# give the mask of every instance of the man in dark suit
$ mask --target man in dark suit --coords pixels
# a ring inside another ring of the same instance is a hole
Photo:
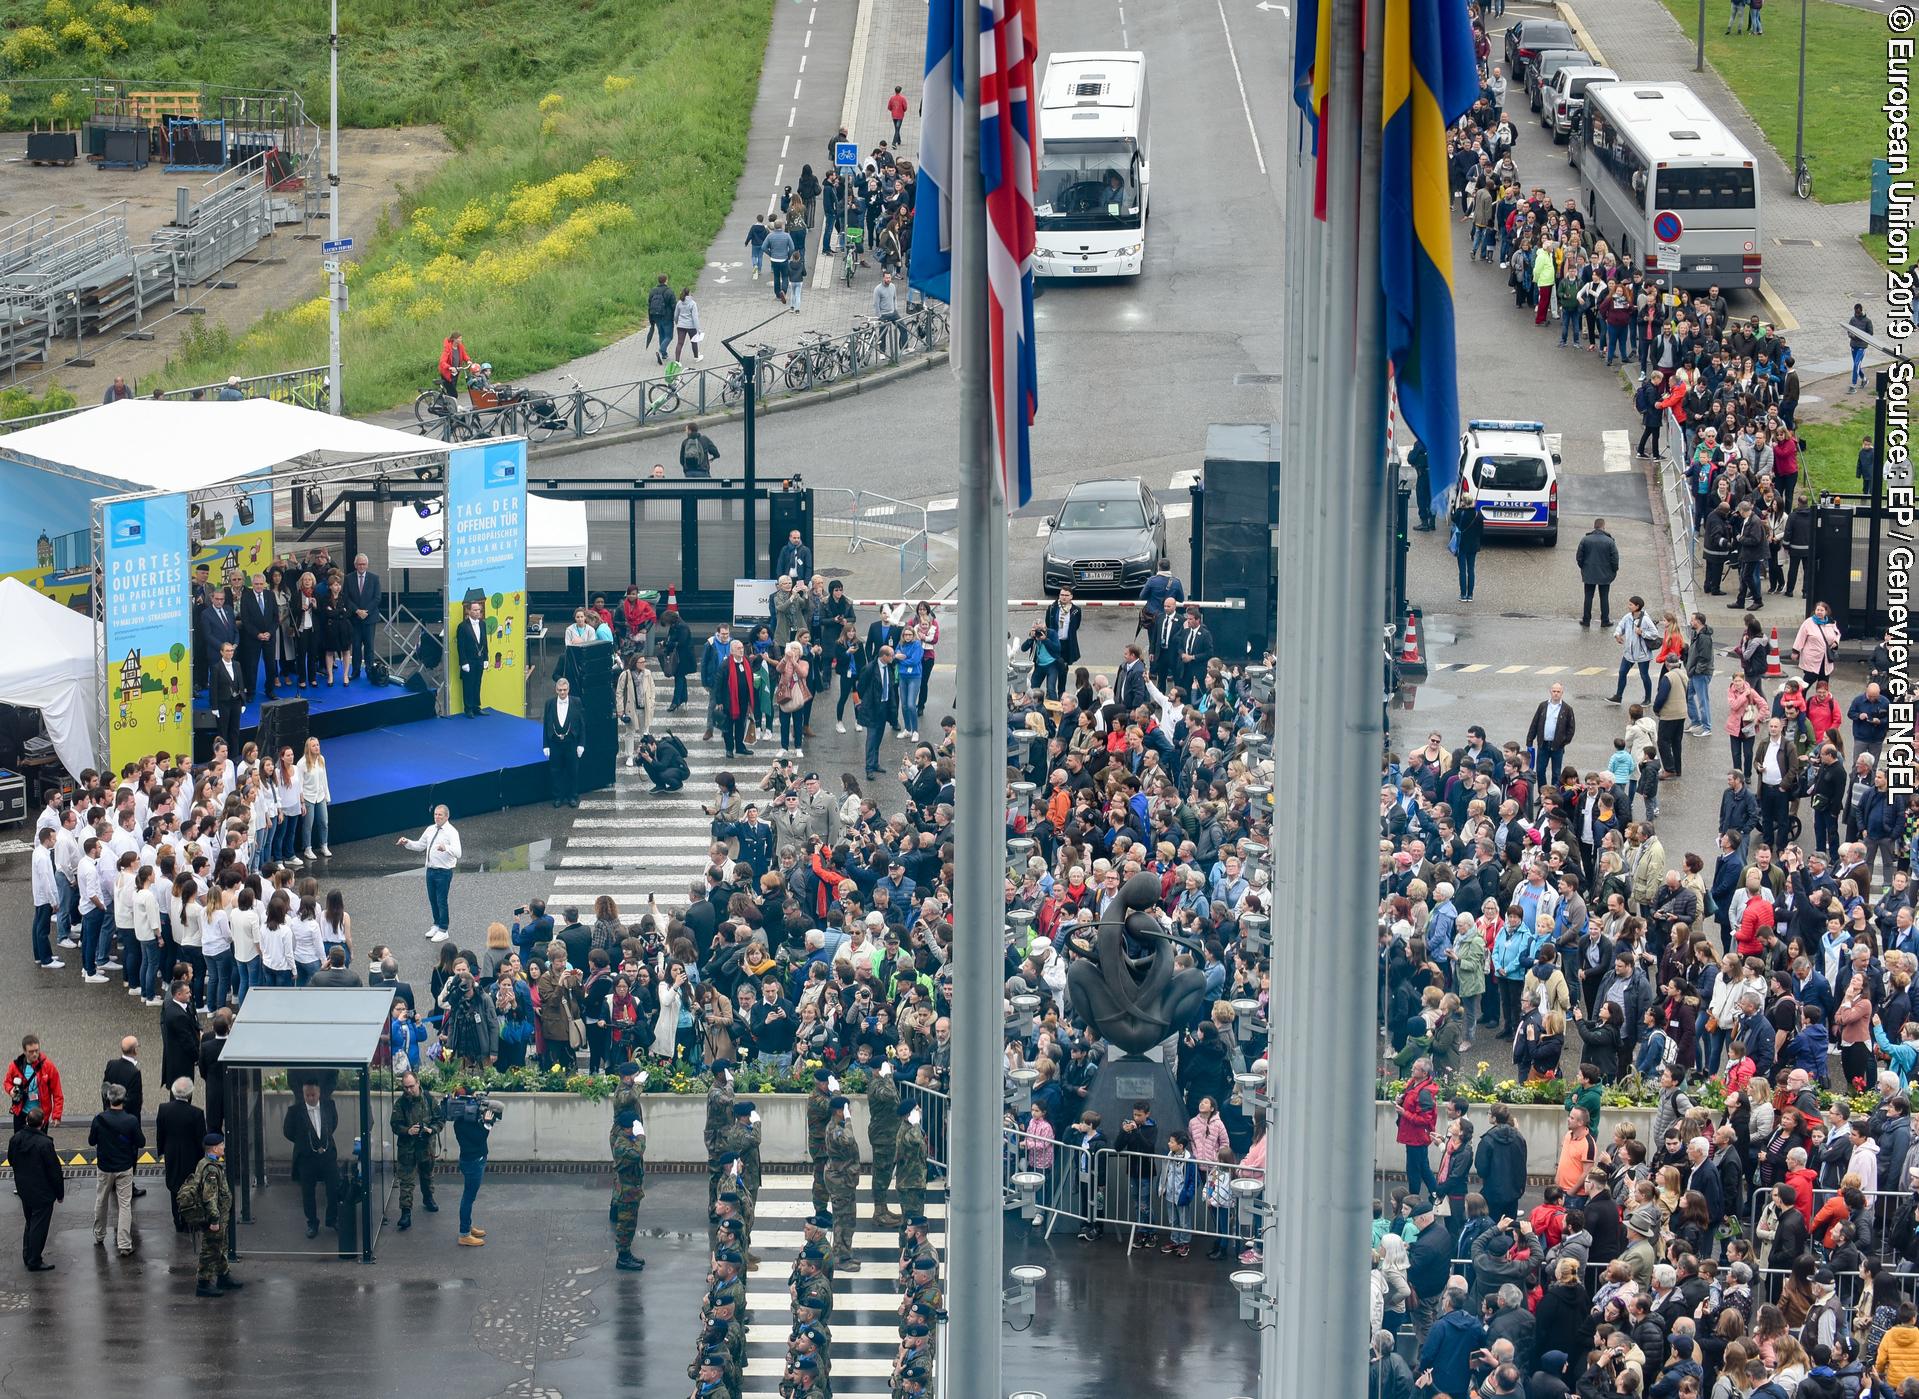
[[[230,642],[238,644],[237,619],[228,602],[225,588],[214,587],[209,592],[206,604],[199,613],[196,624],[196,635],[200,651],[204,653],[204,664],[210,671],[213,660],[219,656],[221,644]]]
[[[21,1200],[24,1217],[22,1244],[23,1261],[28,1272],[48,1271],[55,1266],[41,1257],[49,1234],[54,1204],[64,1199],[64,1173],[57,1153],[45,1126],[45,1113],[37,1105],[26,1112],[22,1127],[12,1135],[5,1158],[12,1171],[15,1189]]]
[[[179,1186],[192,1174],[203,1154],[203,1144],[207,1131],[206,1113],[192,1102],[192,1085],[190,1077],[169,1080],[169,1098],[156,1111],[155,1146],[164,1164],[164,1176],[176,1231],[187,1232],[177,1208]]]
[[[458,628],[456,638],[456,657],[461,681],[463,712],[467,717],[478,717],[481,712],[481,694],[486,665],[486,647],[484,629],[484,602],[476,599],[466,604],[464,618]]]
[[[191,1078],[198,1060],[200,1041],[200,1026],[193,1007],[191,982],[177,979],[170,987],[168,999],[162,1010],[162,1082],[169,1085],[182,1078]]]
[[[1171,687],[1179,675],[1177,643],[1183,624],[1182,616],[1177,608],[1169,604],[1165,607],[1148,632],[1152,679],[1163,691]]]
[[[219,647],[217,658],[210,662],[208,678],[208,705],[214,719],[215,732],[225,740],[230,756],[240,753],[239,738],[241,716],[245,703],[244,676],[236,657],[236,644],[229,639]]]
[[[1130,713],[1148,704],[1146,664],[1138,643],[1130,643],[1124,649],[1122,663],[1116,675],[1115,698],[1121,709]]]
[[[321,1222],[316,1206],[316,1186],[323,1188],[326,1196],[325,1225],[330,1228],[336,1223],[335,1181],[337,1174],[337,1151],[334,1138],[338,1123],[337,1108],[331,1099],[323,1099],[318,1083],[309,1082],[302,1086],[301,1100],[289,1106],[283,1124],[283,1136],[292,1146],[292,1175],[300,1185],[309,1239],[317,1236]]]
[[[1174,644],[1176,648],[1176,681],[1187,689],[1189,696],[1204,679],[1208,662],[1214,654],[1214,643],[1210,631],[1203,625],[1200,608],[1187,606],[1184,623]]]
[[[870,777],[880,775],[879,757],[881,742],[887,726],[898,727],[898,680],[893,647],[882,644],[873,663],[862,668],[857,678],[855,713],[865,737],[865,774]]]
[[[143,1074],[138,1058],[139,1042],[136,1036],[125,1036],[121,1043],[121,1055],[107,1064],[103,1072],[103,1084],[117,1084],[125,1090],[124,1110],[137,1119],[141,1117],[144,1099]]]
[[[405,1004],[410,1012],[416,1011],[414,992],[409,982],[400,979],[397,960],[390,955],[382,956],[378,971],[370,971],[368,984],[372,986],[383,986],[391,989],[396,1000]]]
[[[368,659],[372,655],[374,623],[379,613],[382,597],[379,575],[368,570],[368,556],[361,554],[354,559],[354,570],[346,575],[342,587],[342,595],[348,611],[352,634],[352,641],[346,677],[350,682],[356,674],[364,676]]]
[[[212,593],[209,564],[201,563],[194,567],[190,598],[190,625],[195,644],[193,649],[192,684],[196,692],[204,689],[208,656],[213,653],[200,641],[203,636],[202,619],[209,606]]]
[[[264,698],[274,699],[273,679],[275,674],[279,623],[277,599],[267,588],[264,574],[252,575],[250,589],[240,599],[240,632],[239,653],[246,697],[250,701],[256,693],[256,669],[263,661],[265,666]]]
[[[1082,609],[1074,603],[1070,588],[1061,587],[1056,604],[1044,614],[1045,639],[1055,658],[1047,677],[1047,694],[1053,698],[1058,698],[1065,686],[1071,666],[1080,659],[1079,633],[1083,616]]]
[[[570,697],[570,681],[562,677],[556,682],[555,695],[545,703],[543,715],[543,751],[547,758],[554,807],[579,806],[578,783],[579,762],[584,752],[584,727],[581,706]]]
[[[223,1132],[226,1089],[226,1071],[222,1065],[221,1058],[232,1021],[232,1012],[223,1006],[215,1010],[209,1032],[201,1038],[198,1054],[199,1073],[205,1088],[207,1124],[209,1131]]]

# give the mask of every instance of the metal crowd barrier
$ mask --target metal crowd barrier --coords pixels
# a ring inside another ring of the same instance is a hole
[[[900,579],[899,596],[906,597],[927,585],[931,573],[938,570],[930,558],[927,508],[863,488],[814,487],[814,538],[846,538],[848,553],[855,553],[872,544],[895,550],[899,557]]]
[[[1209,1204],[1205,1197],[1207,1180],[1212,1168],[1189,1155],[1177,1158],[1164,1153],[1152,1155],[1103,1149],[1092,1166],[1103,1189],[1092,1224],[1126,1231],[1128,1254],[1138,1247],[1141,1233],[1162,1237],[1162,1242],[1176,1242],[1174,1235],[1223,1241],[1233,1245],[1235,1253],[1249,1244],[1258,1231],[1241,1220],[1239,1208]],[[1168,1198],[1164,1188],[1167,1172],[1189,1166],[1194,1173],[1193,1192],[1189,1200],[1181,1205]],[[1263,1171],[1245,1171],[1237,1165],[1231,1168],[1234,1178],[1263,1179]]]
[[[950,1118],[950,1096],[939,1090],[912,1083],[901,1083],[899,1087],[903,1102],[916,1102],[922,1110],[921,1131],[926,1140],[928,1165],[944,1171],[950,1164],[947,1135]]]
[[[686,365],[676,373],[598,387],[544,386],[533,380],[519,386],[529,402],[544,405],[529,412],[526,405],[462,409],[435,415],[410,430],[443,441],[461,441],[492,435],[495,430],[527,430],[536,445],[559,436],[578,439],[667,420],[701,416],[743,406],[745,382],[738,365],[718,364],[711,367]],[[927,319],[908,316],[908,333],[877,336],[869,329],[858,329],[794,348],[761,347],[756,395],[759,400],[792,396],[943,349],[948,341],[943,317],[926,312]],[[835,366],[824,374],[818,366],[829,357]],[[518,425],[503,429],[502,414]]]
[[[1696,568],[1698,551],[1691,494],[1686,477],[1686,434],[1671,412],[1666,410],[1662,427],[1660,451],[1656,463],[1656,472],[1662,501],[1667,515],[1671,565],[1683,613],[1688,615],[1696,609]]]

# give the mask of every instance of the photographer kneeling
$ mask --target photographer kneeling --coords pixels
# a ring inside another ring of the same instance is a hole
[[[484,1095],[476,1096],[462,1083],[444,1103],[444,1118],[452,1124],[459,1149],[459,1161],[463,1182],[459,1213],[460,1234],[457,1241],[462,1246],[484,1246],[486,1231],[472,1223],[473,1209],[484,1175],[488,1152],[488,1138],[493,1126],[504,1114],[504,1110]]]

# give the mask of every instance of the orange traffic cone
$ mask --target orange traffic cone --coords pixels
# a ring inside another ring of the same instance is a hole
[[[1781,678],[1782,673],[1778,629],[1775,625],[1771,630],[1769,652],[1766,674],[1766,678]]]
[[[1417,631],[1417,615],[1409,605],[1404,630],[1401,661],[1402,666],[1420,666],[1424,664]]]

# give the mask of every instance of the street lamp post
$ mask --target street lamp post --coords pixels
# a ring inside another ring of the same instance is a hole
[[[1695,72],[1703,72],[1704,60],[1705,31],[1707,11],[1706,0],[1699,0],[1695,66]]]
[[[1801,0],[1801,19],[1799,36],[1794,178],[1795,193],[1803,199],[1810,195],[1810,181],[1805,159],[1804,128],[1806,97],[1806,72],[1808,9],[1807,0]]]
[[[735,348],[733,342],[771,323],[786,312],[784,307],[761,322],[722,340],[721,344],[740,366],[745,377],[743,466],[744,486],[744,543],[743,548],[744,564],[743,577],[757,578],[759,556],[757,545],[756,462],[756,426],[758,350],[765,347],[755,346],[751,352],[743,354]]]
[[[341,185],[338,166],[338,85],[340,40],[338,17],[338,0],[331,0],[329,36],[330,63],[329,86],[328,235],[329,244],[334,245],[327,258],[329,325],[328,411],[337,417],[342,411],[341,318],[344,284],[343,269],[337,244],[340,237],[339,208]]]

